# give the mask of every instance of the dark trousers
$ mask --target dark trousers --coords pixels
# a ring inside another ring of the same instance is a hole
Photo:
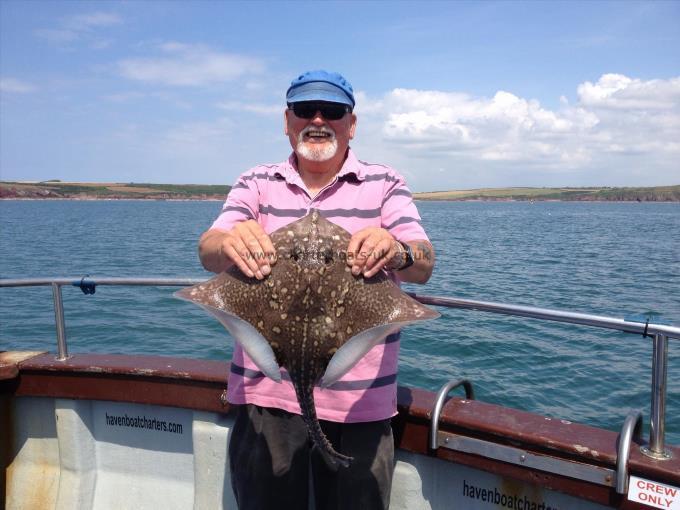
[[[236,406],[236,420],[230,437],[229,454],[233,489],[240,510],[261,510],[274,509],[307,510],[309,506],[309,489],[313,490],[316,509],[369,510],[388,509],[394,463],[394,446],[390,420],[362,423],[340,423],[321,421],[321,427],[336,450],[355,459],[349,468],[337,467],[331,468],[309,440],[306,426],[300,416],[282,410],[249,405]]]

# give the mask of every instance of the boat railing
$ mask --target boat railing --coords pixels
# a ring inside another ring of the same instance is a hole
[[[650,322],[648,318],[644,323],[628,319],[624,319],[566,311],[457,298],[441,297],[409,293],[421,303],[449,308],[471,310],[574,324],[593,327],[611,329],[652,338],[653,346],[649,444],[641,449],[644,454],[658,460],[668,459],[672,455],[665,447],[665,415],[667,384],[668,343],[670,338],[680,339],[680,327]],[[191,278],[85,278],[48,278],[0,279],[0,287],[17,287],[48,286],[52,288],[57,338],[57,360],[63,361],[69,358],[68,353],[62,296],[62,286],[76,286],[86,294],[93,294],[97,286],[103,285],[122,286],[188,286],[200,283],[205,279]],[[447,393],[459,384],[454,383],[445,385],[438,395],[436,406],[441,412]],[[472,394],[472,388],[466,380],[460,383],[465,386],[468,399]],[[433,429],[436,434],[437,420],[433,420]],[[633,434],[627,431],[628,437]]]

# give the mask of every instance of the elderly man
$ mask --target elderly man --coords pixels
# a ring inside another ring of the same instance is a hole
[[[285,130],[294,151],[285,162],[258,166],[241,175],[230,192],[219,217],[200,239],[199,254],[205,268],[218,274],[235,264],[246,276],[263,280],[276,262],[275,251],[268,234],[306,215],[313,208],[352,234],[347,251],[352,274],[371,277],[379,271],[388,271],[396,281],[425,283],[433,272],[434,254],[403,178],[390,167],[359,161],[348,145],[356,130],[355,100],[351,84],[337,73],[314,71],[302,74],[292,82],[286,96]],[[340,382],[322,391],[315,390],[316,409],[324,432],[338,452],[355,458],[350,468],[329,466],[319,452],[311,448],[292,384],[284,380],[280,385],[264,377],[237,343],[234,350],[228,385],[228,399],[238,410],[230,440],[229,453],[234,493],[241,509],[308,508],[310,477],[316,508],[368,509],[388,507],[393,469],[393,442],[390,419],[396,412],[396,383],[399,334],[374,347]]]

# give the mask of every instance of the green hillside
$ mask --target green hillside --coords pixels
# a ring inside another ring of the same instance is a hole
[[[485,200],[489,201],[498,200],[537,201],[542,200],[589,201],[680,201],[680,185],[673,186],[645,187],[595,187],[573,188],[569,187],[561,188],[530,188],[526,187],[508,188],[486,188],[466,190],[437,191],[433,192],[415,193],[414,198],[418,200],[437,200],[454,201]]]
[[[60,199],[153,199],[223,200],[232,187],[225,185],[167,184],[141,183],[82,183],[53,180],[40,182],[14,182],[0,181],[0,198]],[[465,190],[455,190],[414,193],[414,199],[421,200],[467,201],[473,200],[488,201],[505,201],[509,200],[526,201],[560,200],[565,201],[667,201],[676,202],[680,201],[680,185],[651,187],[592,187],[536,188],[524,187],[502,188],[485,188]]]
[[[232,187],[224,185],[200,185],[188,184],[184,185],[168,184],[136,183],[86,183],[64,182],[55,180],[34,183],[22,182],[0,182],[0,198],[41,198],[102,199],[224,199]]]

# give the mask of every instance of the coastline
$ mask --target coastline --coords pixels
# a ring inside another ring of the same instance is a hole
[[[163,184],[139,183],[87,183],[52,181],[34,182],[0,181],[0,200],[78,200],[82,201],[111,200],[186,201],[224,201],[231,189],[229,185]],[[673,203],[680,202],[680,185],[648,187],[523,187],[487,188],[460,190],[417,192],[412,194],[414,200],[420,202],[447,202],[451,201],[470,202],[635,202]]]
[[[439,203],[443,202],[478,203],[488,203],[492,202],[507,203],[511,202],[522,203],[564,203],[568,202],[577,203],[620,203],[641,204],[645,203],[664,204],[675,204],[680,203],[680,200],[594,200],[572,199],[535,199],[531,200],[515,199],[421,199],[414,196],[413,201],[419,203]],[[69,201],[78,202],[96,202],[100,201],[121,202],[210,202],[223,203],[226,197],[220,198],[135,198],[123,197],[119,198],[93,197],[88,198],[74,197],[60,197],[50,198],[28,197],[0,197],[0,202],[10,202],[14,201],[25,202],[37,201],[42,202],[48,202],[52,201],[57,202]]]
[[[141,202],[145,201],[156,202],[224,202],[226,197],[220,198],[149,198],[113,197],[89,197],[85,198],[81,197],[55,197],[51,198],[31,197],[0,197],[0,201],[78,201],[83,202],[106,201],[118,201]]]

